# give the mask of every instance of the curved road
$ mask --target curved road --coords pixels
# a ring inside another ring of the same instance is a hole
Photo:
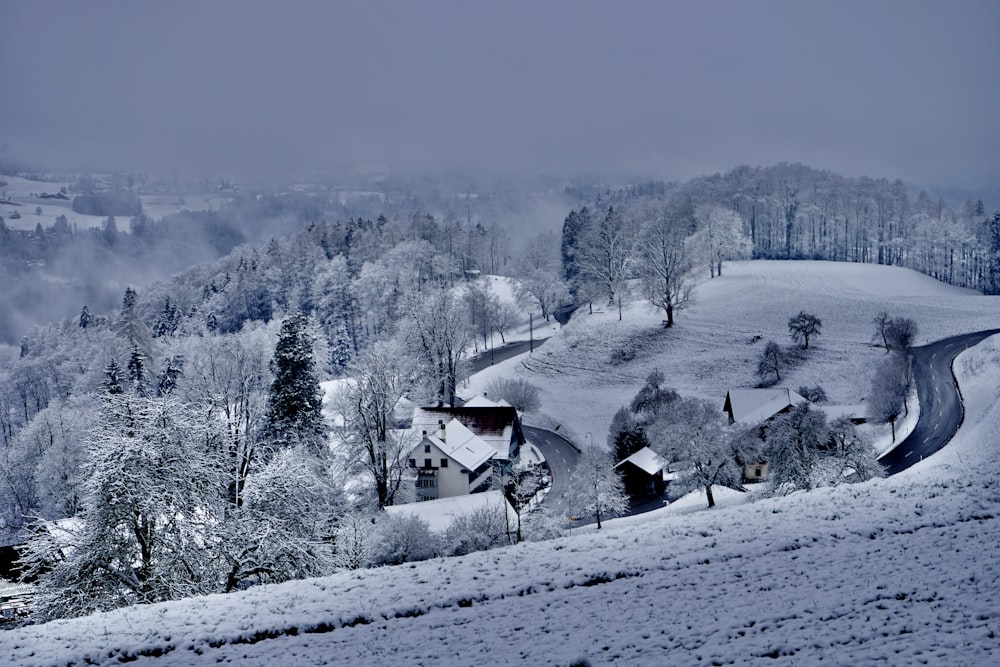
[[[915,379],[920,407],[920,414],[914,431],[900,443],[881,457],[880,461],[885,465],[887,476],[899,473],[942,448],[955,435],[964,417],[962,401],[952,369],[952,364],[957,354],[991,336],[1000,333],[1000,328],[947,338],[921,347],[913,348]]]
[[[470,375],[481,371],[497,363],[518,355],[527,352],[531,349],[531,341],[527,340],[510,342],[490,350],[485,351],[468,359],[468,370]],[[539,347],[547,338],[536,338],[533,342],[535,348]]]
[[[523,426],[522,428],[526,439],[538,448],[547,461],[552,472],[552,487],[544,501],[544,505],[556,516],[564,515],[569,513],[568,493],[569,486],[568,482],[570,471],[577,462],[579,455],[578,451],[571,441],[550,430],[535,427]]]

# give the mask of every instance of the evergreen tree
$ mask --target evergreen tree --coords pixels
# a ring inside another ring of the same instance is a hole
[[[91,324],[92,320],[92,316],[87,305],[84,305],[81,312],[79,320],[79,326],[82,330],[86,328]]]
[[[313,342],[307,331],[307,320],[301,315],[293,315],[283,321],[271,365],[274,376],[268,399],[267,435],[276,445],[285,446],[301,443],[314,453],[319,454],[323,450],[326,430],[321,412],[321,394],[313,352]]]
[[[108,395],[118,395],[124,393],[122,381],[122,372],[120,367],[113,357],[109,362],[104,371],[105,379],[102,385],[103,388]]]
[[[148,386],[147,374],[145,370],[145,364],[142,353],[137,348],[133,348],[127,367],[129,381],[134,392],[137,396],[144,397],[148,397]]]

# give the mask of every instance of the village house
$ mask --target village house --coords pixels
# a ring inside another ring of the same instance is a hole
[[[509,405],[491,402],[484,398],[459,407],[422,407],[415,410],[411,429],[421,439],[408,455],[408,466],[416,471],[416,494],[418,500],[428,500],[480,492],[492,487],[494,475],[508,474],[519,461],[522,447],[525,443],[519,417],[515,409]]]
[[[766,389],[734,389],[727,392],[723,409],[728,415],[730,423],[751,426],[762,425],[794,407],[808,400],[789,388],[768,388]],[[767,466],[764,460],[745,464],[743,476],[745,482],[760,482],[767,480]]]
[[[632,497],[653,496],[662,495],[666,485],[664,475],[666,462],[649,447],[644,447],[615,465],[615,469],[621,472],[626,492]]]

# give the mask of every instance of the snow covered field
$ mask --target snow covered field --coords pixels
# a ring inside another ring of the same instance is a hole
[[[755,261],[726,264],[722,277],[703,282],[695,291],[695,303],[678,313],[674,329],[661,328],[662,311],[652,312],[643,301],[633,302],[619,322],[616,308],[604,308],[590,316],[583,308],[556,337],[550,339],[527,360],[482,373],[470,383],[469,394],[482,390],[494,375],[515,373],[542,389],[542,410],[583,444],[588,432],[594,444],[604,445],[613,414],[631,400],[653,367],[662,370],[667,384],[681,393],[717,401],[721,410],[727,390],[757,385],[756,366],[768,339],[789,346],[788,320],[802,309],[822,319],[822,334],[811,341],[810,353],[803,364],[782,375],[781,387],[823,386],[832,405],[851,406],[863,416],[863,399],[885,351],[870,344],[874,328],[871,321],[879,311],[916,320],[919,330],[917,345],[955,334],[1000,327],[1000,297],[985,297],[969,290],[952,287],[905,268],[812,261]]]
[[[40,198],[41,193],[54,194],[59,193],[61,187],[70,187],[75,183],[69,180],[57,181],[38,181],[12,176],[0,176],[0,180],[8,183],[0,188],[0,214],[9,228],[31,230],[39,223],[45,228],[51,227],[58,216],[65,215],[71,227],[79,229],[100,228],[107,216],[85,215],[72,211],[72,192],[67,200]],[[219,209],[231,197],[221,194],[199,194],[182,196],[162,195],[140,195],[144,214],[155,220],[183,210],[193,211]],[[128,218],[117,221],[120,231],[128,231]],[[16,210],[21,218],[10,219],[10,215]],[[41,214],[36,213],[36,208],[41,208]]]
[[[606,522],[604,530],[584,529],[562,539],[445,559],[257,588],[245,592],[128,609],[0,633],[0,662],[22,665],[113,664],[135,656],[136,664],[343,665],[421,664],[426,665],[567,665],[584,659],[594,665],[779,664],[993,665],[1000,659],[1000,462],[1000,336],[962,353],[955,365],[966,401],[966,420],[956,439],[943,451],[895,478],[741,504],[739,494],[720,494],[720,509],[704,511],[696,497],[649,514]],[[821,383],[842,402],[859,398],[880,351],[867,347],[871,317],[881,308],[918,319],[924,340],[997,325],[999,302],[938,286],[913,288],[917,275],[886,268],[870,277],[851,265],[761,263],[734,265],[725,277],[700,287],[698,306],[683,314],[675,331],[642,330],[659,319],[637,307],[619,324],[616,313],[578,319],[534,355],[574,369],[527,374],[544,388],[545,412],[587,424],[618,395],[627,403],[647,368],[657,364],[680,391],[713,397],[717,388],[745,377],[740,387],[753,383],[749,358],[760,348],[746,344],[747,334],[783,337],[787,318],[805,307],[825,321],[814,360],[796,370],[790,385]],[[626,365],[609,364],[606,349],[640,339],[653,342]],[[579,369],[604,364],[610,373],[603,380]],[[525,369],[515,359],[488,373]]]

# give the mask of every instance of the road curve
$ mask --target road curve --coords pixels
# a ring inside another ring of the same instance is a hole
[[[1000,329],[993,329],[948,338],[920,347],[912,348],[914,363],[914,374],[920,408],[920,413],[916,427],[910,435],[880,458],[888,475],[899,473],[944,447],[956,433],[964,418],[964,410],[960,393],[952,369],[952,364],[957,354],[991,336],[1000,333]]]
[[[579,453],[575,446],[569,440],[553,431],[535,427],[523,426],[524,434],[527,440],[537,447],[545,458],[552,471],[552,487],[545,499],[544,504],[554,516],[560,516],[569,513],[568,493],[569,487],[568,481],[570,472],[578,460]]]
[[[478,354],[470,358],[467,363],[468,371],[470,375],[481,371],[495,364],[528,351],[533,347],[536,348],[543,344],[547,338],[536,338],[533,342],[528,340],[517,341],[505,344]]]

